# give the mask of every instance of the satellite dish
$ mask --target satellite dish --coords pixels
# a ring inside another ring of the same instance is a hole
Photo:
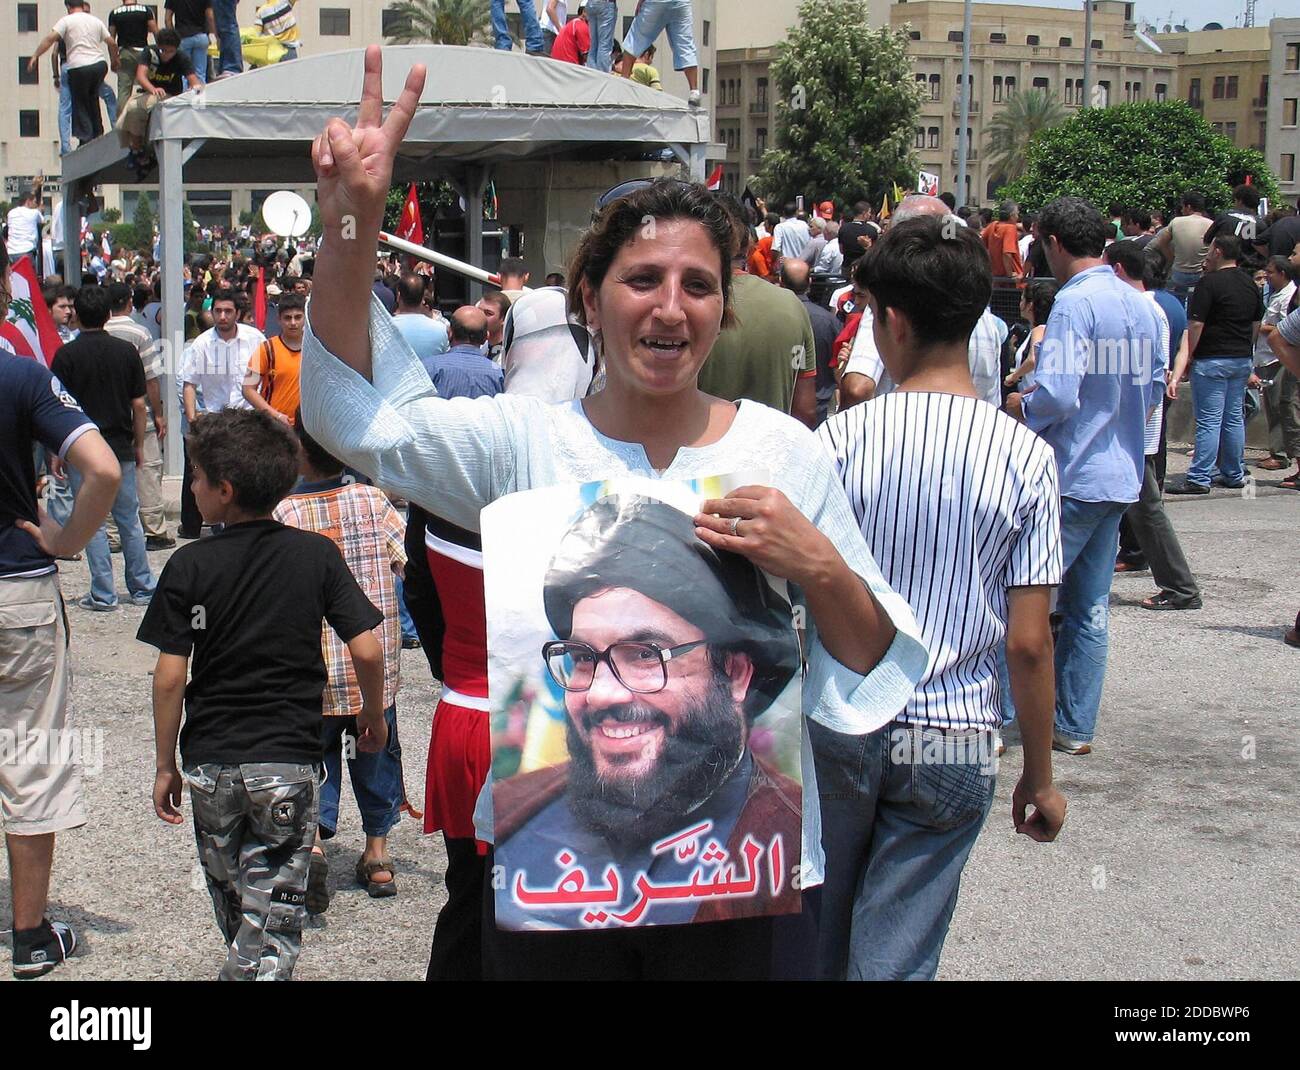
[[[1204,31],[1212,31],[1225,29],[1220,22],[1208,22],[1203,28]]]
[[[267,227],[271,232],[283,237],[297,237],[305,234],[311,224],[312,213],[309,204],[297,193],[282,189],[270,195],[262,205],[262,216]]]

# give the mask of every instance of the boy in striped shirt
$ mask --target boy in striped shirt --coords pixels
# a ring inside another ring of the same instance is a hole
[[[819,945],[820,970],[827,979],[933,979],[958,893],[961,871],[993,801],[996,735],[1001,720],[996,654],[1004,639],[1024,744],[1024,772],[1012,795],[1015,830],[1041,842],[1054,839],[1064,819],[1065,799],[1052,785],[1051,758],[1054,684],[1049,602],[1062,571],[1056,463],[1050,446],[979,396],[968,362],[968,338],[990,300],[990,259],[975,233],[952,219],[926,216],[897,223],[865,254],[861,270],[867,290],[875,342],[896,389],[832,417],[818,432],[834,459],[873,556],[893,589],[910,602],[931,657],[913,699],[894,721],[863,737],[841,735],[809,721],[821,798],[826,870]]]

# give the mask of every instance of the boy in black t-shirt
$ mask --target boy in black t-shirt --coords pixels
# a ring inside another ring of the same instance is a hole
[[[159,818],[179,825],[182,780],[190,785],[199,854],[220,927],[230,949],[221,979],[289,979],[300,948],[310,857],[318,820],[322,695],[327,679],[321,646],[322,621],[327,621],[347,644],[362,694],[357,746],[372,753],[386,745],[383,653],[371,631],[384,617],[365,597],[334,543],[325,536],[286,527],[269,516],[297,479],[298,447],[291,433],[269,417],[249,410],[226,410],[196,419],[187,442],[194,471],[194,493],[206,521],[226,526],[218,535],[183,547],[167,563],[137,638],[160,649],[153,685],[157,770],[152,799]],[[184,699],[185,725],[179,736],[184,775],[175,764]],[[185,685],[191,652],[194,666]]]

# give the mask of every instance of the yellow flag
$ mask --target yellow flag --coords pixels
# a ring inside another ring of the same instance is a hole
[[[889,195],[885,194],[882,201],[882,206],[880,211],[878,214],[878,218],[882,220],[890,218]]]
[[[893,185],[894,201],[895,205],[899,204],[904,197],[904,193],[903,192],[896,182]]]

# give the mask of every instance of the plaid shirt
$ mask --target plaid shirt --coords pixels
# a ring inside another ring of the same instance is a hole
[[[405,567],[404,522],[383,493],[376,488],[337,479],[304,485],[277,506],[272,517],[286,525],[323,534],[335,542],[363,592],[384,615],[384,623],[374,631],[384,651],[384,708],[394,705],[399,684],[400,626],[395,577]],[[323,697],[323,713],[327,716],[350,716],[360,714],[362,700],[350,654],[339,636],[326,623],[322,631],[322,651],[329,676]]]

